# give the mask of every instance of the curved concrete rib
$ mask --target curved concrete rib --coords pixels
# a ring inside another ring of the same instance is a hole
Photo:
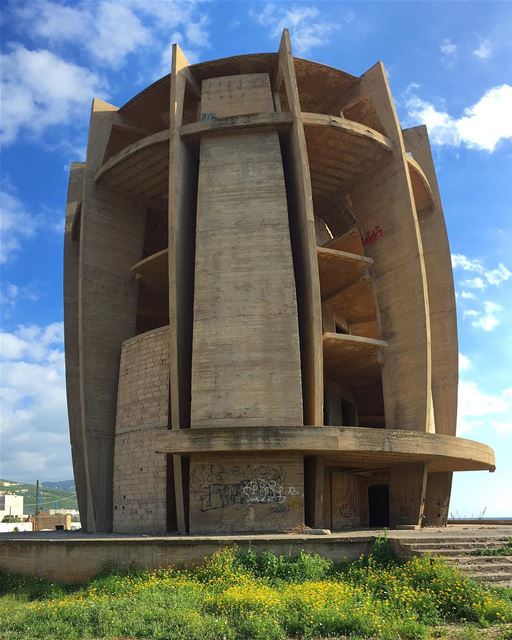
[[[84,523],[87,519],[87,490],[80,399],[80,377],[79,368],[80,364],[78,318],[79,265],[80,247],[80,240],[79,235],[83,189],[85,174],[85,163],[71,163],[67,198],[64,243],[64,321],[66,384],[69,427],[75,485],[80,516]]]
[[[412,153],[420,165],[431,187],[434,200],[434,211],[421,215],[419,222],[427,274],[430,322],[432,341],[432,393],[436,432],[449,435],[455,435],[456,429],[458,371],[458,352],[456,308],[450,249],[438,186],[426,127],[421,126],[404,130],[403,134],[406,149]]]
[[[367,179],[356,184],[352,194],[354,212],[365,233],[378,229],[377,241],[366,245],[366,255],[374,259],[373,269],[383,337],[389,344],[384,355],[382,379],[387,428],[429,431],[432,420],[430,396],[431,376],[430,332],[427,285],[420,232],[401,132],[383,66],[379,63],[363,74],[357,86],[350,90],[345,98],[347,105],[363,96],[369,96],[395,150],[386,163],[381,163]]]

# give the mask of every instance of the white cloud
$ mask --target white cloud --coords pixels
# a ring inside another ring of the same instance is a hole
[[[185,31],[186,37],[190,45],[200,48],[206,48],[210,46],[209,34],[206,28],[209,22],[208,16],[204,15],[197,20],[186,25],[185,26]]]
[[[46,207],[42,207],[36,215],[29,211],[26,206],[17,195],[9,180],[5,179],[3,187],[0,191],[0,265],[14,259],[22,249],[23,242],[42,230],[63,233],[63,227],[62,214],[53,212]],[[11,289],[9,296],[13,298],[14,289]]]
[[[2,403],[1,417],[2,427],[2,475],[10,479],[19,479],[23,472],[25,480],[69,478],[71,474],[70,453],[66,405],[62,323],[54,323],[41,327],[36,325],[20,326],[13,332],[5,332],[0,335],[1,355],[1,383],[0,392]]]
[[[54,42],[63,40],[68,41],[79,38],[88,30],[92,28],[91,15],[85,10],[77,6],[71,7],[42,0],[36,3],[29,3],[16,7],[16,14],[19,20],[29,24],[32,35]]]
[[[460,295],[462,299],[470,299],[474,300],[478,298],[476,296],[474,293],[467,291],[463,290]]]
[[[23,240],[34,235],[34,229],[33,218],[16,195],[5,189],[0,190],[0,264],[5,263],[11,259],[20,251]],[[15,290],[11,289],[9,294],[12,299]]]
[[[83,3],[72,6],[64,6],[54,2],[42,1],[25,5],[17,10],[18,17],[30,26],[30,35],[45,39],[54,45],[62,43],[77,43],[84,49],[99,63],[114,68],[120,67],[124,62],[126,56],[150,41],[150,33],[131,9],[128,3],[105,1],[98,3]]]
[[[46,128],[53,125],[69,123],[75,115],[83,117],[92,97],[106,86],[99,76],[83,67],[69,63],[48,50],[30,50],[18,44],[1,56],[2,78],[1,84],[2,106],[2,123],[1,140],[5,145],[14,141],[23,128],[33,134],[39,134]]]
[[[440,45],[440,49],[441,53],[445,56],[449,56],[454,55],[457,51],[457,45],[450,40],[452,39],[446,38],[445,38]]]
[[[492,269],[486,269],[480,260],[476,259],[471,259],[462,254],[453,254],[451,255],[453,269],[460,269],[466,272],[471,272],[480,274],[480,276],[470,279],[462,281],[462,284],[474,289],[485,289],[488,284],[496,286],[508,280],[512,277],[512,273],[501,261],[498,266]],[[471,298],[475,295],[462,292],[462,297]]]
[[[90,52],[99,62],[115,69],[123,65],[126,56],[152,40],[149,30],[145,28],[137,16],[130,10],[129,6],[115,2],[101,2],[93,21],[94,31],[84,41]]]
[[[476,428],[490,426],[500,433],[504,434],[512,431],[512,388],[508,388],[496,393],[488,393],[482,390],[474,380],[461,380],[459,384],[458,403],[458,414],[457,431],[458,435],[465,434]]]
[[[480,44],[473,52],[474,56],[481,59],[486,59],[490,57],[492,53],[492,48],[491,44],[489,40],[483,40]]]
[[[479,260],[472,260],[468,258],[462,254],[451,254],[451,260],[453,269],[459,267],[467,271],[471,271],[482,272],[483,268]]]
[[[473,327],[481,329],[488,332],[493,330],[501,323],[497,315],[502,309],[501,305],[488,301],[484,301],[484,308],[483,312],[479,312],[476,318],[471,323]]]
[[[168,36],[169,30],[181,26],[188,46],[203,48],[210,46],[207,25],[209,20],[207,15],[198,12],[199,2],[183,0],[130,0],[123,2],[104,0],[100,2],[85,2],[77,3],[73,6],[65,6],[46,0],[27,5],[17,10],[19,18],[25,21],[30,28],[30,34],[46,39],[56,46],[63,43],[78,44],[95,62],[110,68],[117,69],[125,64],[129,55],[134,53],[145,47],[160,44],[159,39]]]
[[[500,282],[507,281],[512,276],[512,272],[505,267],[501,262],[497,268],[484,272],[487,280],[491,285],[498,285],[502,283]]]
[[[268,3],[261,9],[259,4],[256,10],[251,10],[250,15],[260,26],[269,27],[271,38],[279,38],[284,28],[290,28],[293,49],[296,54],[304,55],[310,52],[312,48],[326,45],[336,28],[334,24],[323,19],[315,6],[296,5],[289,7],[272,3]],[[348,14],[347,21],[354,19]]]
[[[5,281],[0,283],[0,305],[4,305],[6,307],[15,307],[20,300],[26,300],[35,301],[39,300],[40,295],[33,285],[27,286],[19,286],[9,282]]]
[[[471,365],[470,360],[468,357],[461,353],[459,353],[459,370],[462,371],[467,371],[470,367]]]
[[[512,119],[509,115],[512,111],[512,85],[504,84],[490,89],[473,105],[466,108],[460,117],[454,117],[447,112],[438,110],[433,104],[424,100],[414,93],[418,86],[412,86],[406,91],[405,104],[410,124],[426,124],[429,130],[430,138],[434,144],[458,147],[464,146],[470,149],[485,150],[490,152],[494,151],[499,142],[503,140],[512,139]]]
[[[482,278],[480,277],[475,277],[475,278],[463,280],[462,285],[470,288],[482,290],[486,288],[486,284]]]

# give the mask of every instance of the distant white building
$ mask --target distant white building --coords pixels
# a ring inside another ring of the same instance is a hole
[[[25,497],[6,492],[0,492],[0,523],[5,516],[23,516],[24,498]]]
[[[80,512],[76,509],[57,508],[59,509],[49,509],[49,514],[52,515],[70,515],[73,517],[78,517]]]

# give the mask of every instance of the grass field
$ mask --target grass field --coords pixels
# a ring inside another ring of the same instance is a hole
[[[224,549],[208,559],[204,565],[192,570],[169,569],[153,571],[132,570],[128,571],[108,570],[80,587],[69,587],[32,578],[0,575],[0,639],[7,640],[53,639],[57,640],[150,638],[161,640],[285,640],[289,638],[377,638],[385,640],[436,638],[467,640],[512,638],[512,590],[493,590],[468,579],[441,561],[426,557],[399,563],[393,559],[386,539],[379,539],[370,557],[340,566],[318,556],[303,553],[293,560],[271,554],[237,553],[236,549]]]

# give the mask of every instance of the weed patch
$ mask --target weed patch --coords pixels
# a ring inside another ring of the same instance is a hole
[[[436,630],[450,625],[468,625],[467,638],[486,627],[512,622],[512,598],[509,590],[494,590],[467,578],[438,559],[423,557],[400,563],[393,557],[387,539],[377,541],[372,554],[350,563],[336,563],[314,554],[301,553],[293,559],[252,550],[240,554],[234,547],[217,552],[198,568],[189,570],[166,569],[151,571],[109,569],[82,586],[70,587],[35,579],[4,575],[0,577],[0,635],[3,640],[34,640],[51,638],[57,640],[140,638],[163,640],[271,640],[330,638],[378,638],[384,640],[419,640],[436,637]]]

